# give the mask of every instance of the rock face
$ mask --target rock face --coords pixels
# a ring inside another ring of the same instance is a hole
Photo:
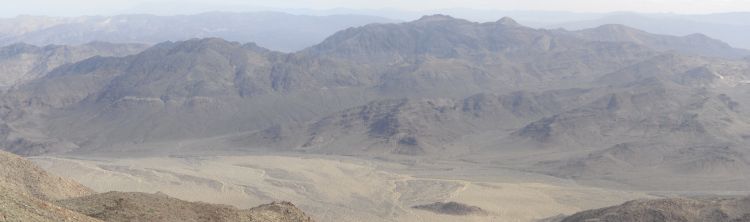
[[[677,199],[647,200],[641,200],[631,201],[618,206],[580,212],[563,219],[562,222],[582,222],[584,221],[595,222],[653,221],[674,222],[737,222],[750,220],[750,198],[700,198],[686,199],[681,198]]]
[[[470,96],[463,99],[416,99],[380,100],[339,112],[303,126],[272,127],[254,134],[247,140],[259,146],[271,146],[280,149],[285,147],[314,152],[355,154],[359,153],[382,154],[394,154],[418,156],[427,155],[453,155],[467,151],[450,145],[459,141],[464,135],[489,130],[505,130],[517,128],[527,121],[540,118],[547,114],[554,113],[561,102],[549,94],[538,94],[526,92],[515,92],[508,95],[488,94],[484,93]]]
[[[286,202],[269,204],[246,210],[242,210],[229,206],[184,201],[159,194],[108,192],[84,197],[57,201],[59,205],[104,221],[155,221],[210,221],[285,222],[295,221],[304,222],[310,222],[313,220],[290,203]]]

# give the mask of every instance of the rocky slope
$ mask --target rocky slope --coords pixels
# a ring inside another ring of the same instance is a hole
[[[3,187],[0,187],[0,203],[2,207],[0,207],[0,221],[53,221],[76,222],[94,222],[101,221],[73,211],[30,196],[7,189]]]
[[[621,205],[611,207],[580,212],[565,218],[561,222],[597,221],[608,222],[642,221],[685,222],[737,222],[750,220],[750,199],[746,198],[675,198],[671,199],[649,200],[638,200],[627,202]]]
[[[0,168],[0,186],[13,192],[20,195],[25,195],[47,201],[77,197],[93,194],[93,191],[74,181],[56,176],[50,174],[38,167],[32,162],[21,157],[2,151],[0,151],[0,164],[2,164],[2,168]]]
[[[99,221],[94,219],[48,202],[50,201],[93,194],[93,191],[73,181],[49,174],[29,161],[15,155],[0,150],[0,221]]]

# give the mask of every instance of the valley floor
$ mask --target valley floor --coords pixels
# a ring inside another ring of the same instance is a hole
[[[44,168],[58,175],[71,178],[99,192],[114,191],[161,192],[181,199],[233,205],[242,208],[246,208],[269,202],[282,200],[291,201],[319,221],[533,221],[563,214],[568,215],[582,210],[619,204],[627,200],[653,197],[642,192],[612,190],[578,185],[574,182],[547,176],[479,165],[466,162],[442,162],[435,160],[399,160],[366,159],[338,156],[296,155],[207,156],[128,158],[74,157],[36,157],[30,158]],[[414,209],[414,205],[453,201],[482,208],[488,214],[482,215],[455,216]]]

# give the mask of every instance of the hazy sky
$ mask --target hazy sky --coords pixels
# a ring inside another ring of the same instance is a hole
[[[404,10],[430,10],[446,8],[461,8],[507,10],[535,10],[589,12],[601,12],[624,11],[651,12],[700,13],[750,11],[750,0],[184,0],[180,1],[172,0],[0,0],[0,16],[6,17],[24,14],[37,15],[69,16],[82,15],[104,15],[128,13],[151,13],[164,15],[222,10],[268,10],[289,8],[304,9],[327,9],[338,8],[373,9],[390,8]]]

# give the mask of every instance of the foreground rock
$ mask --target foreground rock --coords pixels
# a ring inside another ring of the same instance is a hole
[[[27,196],[46,201],[77,197],[93,194],[92,190],[74,181],[64,178],[52,175],[40,168],[30,161],[15,155],[6,152],[0,151],[0,186],[7,191]]]
[[[247,210],[243,210],[230,206],[185,201],[159,194],[111,192],[66,200],[56,202],[62,206],[104,221],[150,221],[154,222],[163,221],[256,221],[272,222],[293,221],[313,221],[310,217],[290,203],[286,202],[268,204]]]
[[[54,221],[77,222],[100,221],[95,219],[61,207],[52,204],[24,194],[15,192],[4,187],[0,187],[0,221]]]
[[[74,181],[49,174],[28,160],[6,152],[0,151],[0,221],[63,221],[67,222],[114,221],[219,221],[308,222],[313,219],[289,202],[273,203],[259,206],[251,209],[241,210],[231,206],[189,202],[159,194],[131,193],[112,192],[101,194],[96,194],[90,189]]]
[[[99,221],[97,220],[50,203],[47,201],[63,198],[68,198],[86,195],[94,193],[89,189],[71,180],[52,175],[43,170],[27,160],[12,154],[6,152],[0,151],[0,221],[64,221],[68,222],[77,221]]]
[[[684,199],[680,198],[655,200],[638,200],[627,202],[621,205],[617,206],[580,212],[573,215],[562,220],[562,222],[577,222],[581,221],[592,222],[614,222],[637,221],[686,222],[725,222],[729,221],[733,222],[750,221],[750,197],[743,198],[706,198]]]

